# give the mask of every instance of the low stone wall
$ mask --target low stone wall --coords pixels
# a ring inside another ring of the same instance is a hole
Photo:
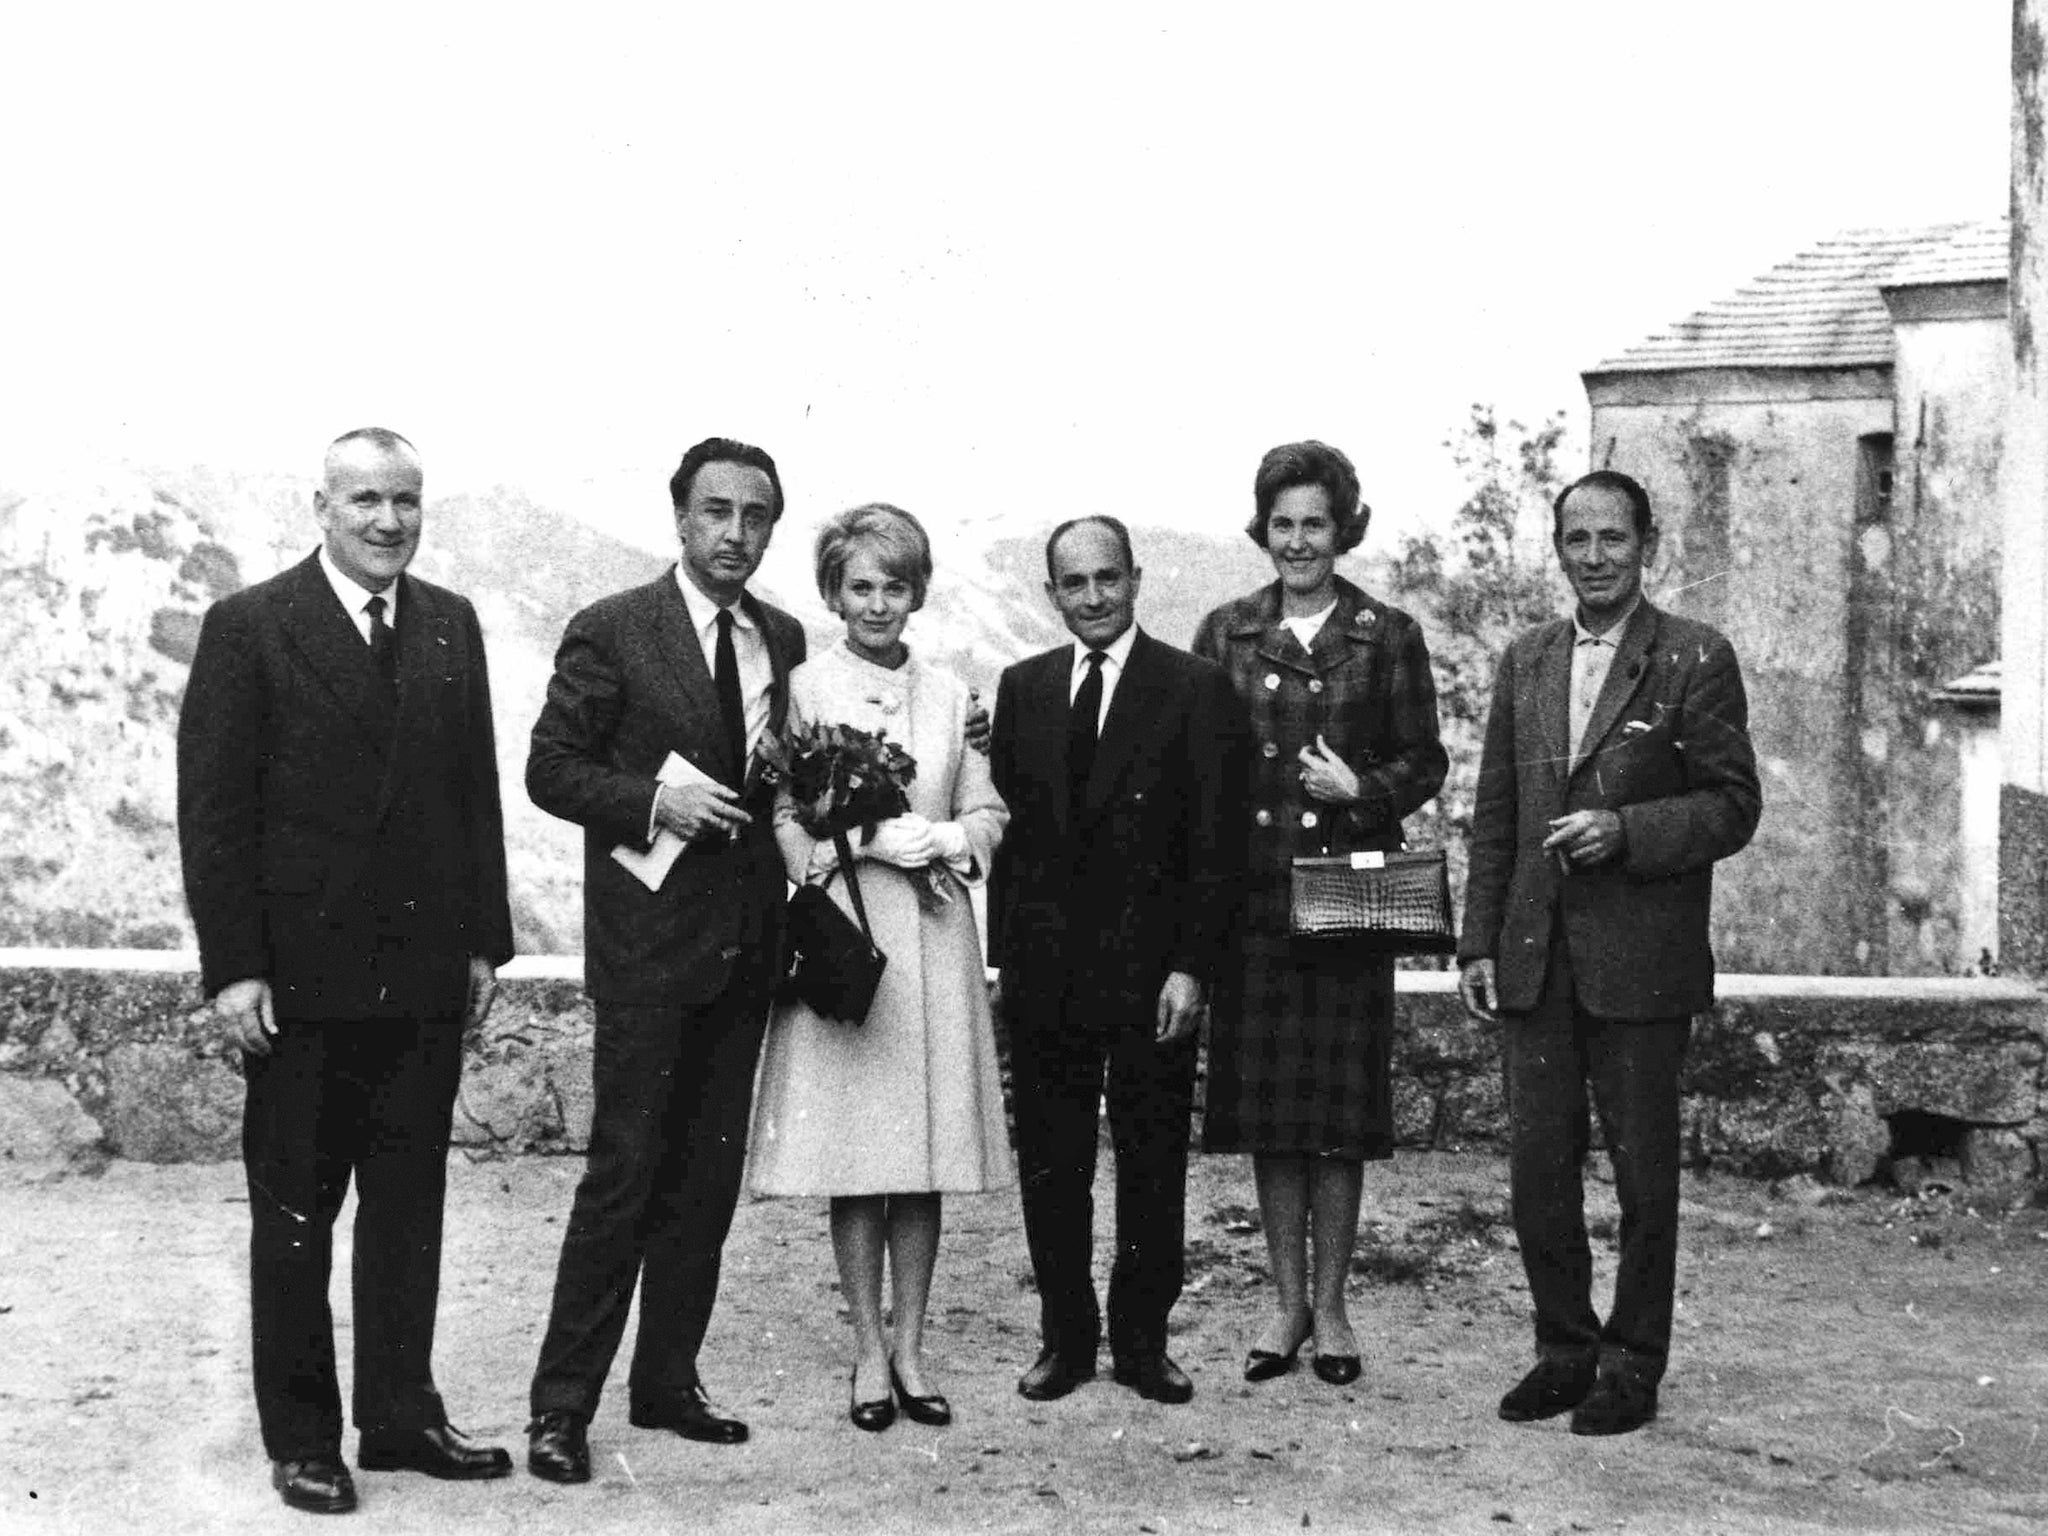
[[[1717,1008],[1697,1022],[1685,1080],[1685,1141],[1692,1162],[1765,1177],[1805,1175],[1843,1184],[1887,1174],[1907,1184],[1929,1177],[2002,1181],[2039,1178],[2048,1130],[2048,998],[2017,982],[1724,976]],[[172,952],[0,951],[0,1158],[40,1161],[101,1154],[161,1162],[236,1157],[241,1093],[237,1058],[199,998],[192,956]],[[467,1064],[454,1124],[458,1145],[500,1152],[581,1152],[590,1121],[590,1015],[575,958],[519,959],[505,973],[499,1001]],[[1449,972],[1404,972],[1399,975],[1395,1099],[1400,1141],[1434,1149],[1500,1141],[1504,1109],[1496,1030],[1465,1019]]]

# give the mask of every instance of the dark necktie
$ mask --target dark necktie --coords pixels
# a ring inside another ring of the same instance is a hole
[[[1106,653],[1091,650],[1086,657],[1088,671],[1074,697],[1070,711],[1068,754],[1070,805],[1077,814],[1084,805],[1087,784],[1092,770],[1098,739],[1098,722],[1103,694],[1102,671]]]
[[[730,610],[721,608],[716,615],[718,634],[715,648],[714,679],[725,727],[730,757],[735,774],[743,781],[746,770],[746,726],[733,633],[734,619]]]
[[[373,595],[365,605],[370,621],[369,641],[372,661],[387,687],[395,690],[397,679],[397,658],[394,629],[385,622],[386,600],[382,595]]]

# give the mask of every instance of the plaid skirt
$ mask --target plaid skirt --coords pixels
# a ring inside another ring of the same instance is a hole
[[[1378,1161],[1392,1156],[1394,1126],[1392,1105],[1393,959],[1326,941],[1298,941],[1287,933],[1254,930],[1240,932],[1239,963],[1219,979],[1212,1003],[1203,1142],[1206,1152],[1329,1156]]]

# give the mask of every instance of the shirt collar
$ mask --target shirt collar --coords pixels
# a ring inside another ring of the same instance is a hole
[[[395,580],[380,593],[365,588],[335,565],[323,541],[318,550],[319,564],[338,600],[351,617],[361,614],[372,597],[383,596],[386,605],[385,622],[389,625],[396,625],[400,582]]]
[[[1134,622],[1115,640],[1101,649],[1105,657],[1105,666],[1116,670],[1119,674],[1124,668],[1138,632],[1138,627]],[[1085,666],[1087,657],[1093,649],[1076,638],[1073,642],[1072,674],[1079,675]]]
[[[1590,641],[1618,649],[1619,642],[1642,599],[1639,591],[1627,609],[1614,624],[1602,633],[1596,634],[1585,627],[1580,619],[1575,605],[1572,618],[1575,644]]]
[[[756,628],[742,602],[736,601],[728,607],[714,603],[708,596],[696,589],[678,563],[674,569],[674,578],[683,599],[693,627],[701,636],[710,634],[714,628],[717,614],[722,608],[732,614],[736,629],[751,630]]]

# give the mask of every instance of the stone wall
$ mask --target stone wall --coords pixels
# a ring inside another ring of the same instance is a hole
[[[1997,1181],[2038,1178],[2048,1133],[2048,1002],[2033,986],[2007,981],[1724,976],[1718,1008],[1698,1021],[1685,1081],[1685,1139],[1691,1162],[1762,1177],[1808,1175],[1841,1184],[1889,1175],[1906,1184],[1927,1177]],[[107,1155],[160,1162],[236,1157],[241,1091],[236,1057],[200,1000],[189,957],[166,953],[0,951],[0,1159],[35,1162]],[[454,1121],[456,1143],[477,1153],[581,1153],[590,1125],[590,1018],[575,959],[531,959],[508,967],[497,1008],[470,1051]],[[1400,1142],[1425,1149],[1499,1143],[1504,1118],[1496,1032],[1464,1019],[1449,972],[1404,972],[1399,976],[1395,1096]]]

